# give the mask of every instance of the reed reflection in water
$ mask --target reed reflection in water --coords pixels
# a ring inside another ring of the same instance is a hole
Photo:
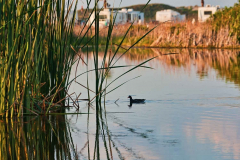
[[[22,119],[7,119],[1,120],[0,125],[0,134],[1,140],[0,142],[1,146],[0,159],[34,159],[38,160],[63,159],[73,159],[77,158],[77,154],[72,141],[70,129],[68,124],[65,119],[65,116],[51,116],[47,117],[26,117]]]

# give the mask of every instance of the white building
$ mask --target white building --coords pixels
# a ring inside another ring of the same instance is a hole
[[[100,26],[107,26],[110,21],[111,17],[114,18],[116,15],[115,24],[124,24],[128,22],[143,23],[144,21],[144,13],[142,13],[139,11],[134,11],[131,9],[124,9],[116,11],[114,11],[109,9],[105,9],[101,11],[100,10],[99,16],[99,20]],[[94,21],[95,17],[94,11],[90,18],[88,23],[89,25]]]
[[[201,22],[205,22],[211,15],[216,13],[220,8],[219,4],[218,6],[205,5],[207,6],[205,7],[199,7],[198,10],[198,21]]]
[[[156,12],[156,21],[162,22],[166,22],[169,21],[174,22],[179,21],[177,22],[185,21],[186,19],[186,15],[182,15],[178,12],[174,11],[170,9],[166,10],[164,10]]]

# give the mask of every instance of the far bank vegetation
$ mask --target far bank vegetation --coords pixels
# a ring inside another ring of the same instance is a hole
[[[202,23],[194,24],[187,22],[188,23],[168,24],[162,24],[159,26],[142,40],[136,46],[147,47],[164,47],[169,48],[167,47],[182,48],[240,48],[240,45],[237,34],[235,33],[231,35],[231,30],[227,27],[222,27],[217,30],[212,29],[212,25],[206,23]],[[124,41],[123,46],[130,46],[133,44],[149,30],[155,26],[153,23],[148,25],[143,25],[139,26],[137,25],[133,26],[127,37]],[[114,28],[112,40],[113,44],[119,44],[121,41],[129,26],[127,25],[119,25]],[[106,41],[107,33],[107,28],[103,28],[100,32],[101,40],[100,44],[104,45]],[[79,30],[80,26],[75,26],[75,32],[77,35]]]
[[[223,9],[223,10],[216,13],[208,22],[204,23],[192,23],[191,21],[179,23],[162,23],[153,31],[137,44],[137,46],[146,47],[160,47],[189,48],[240,48],[240,13],[240,6],[238,2],[232,7]],[[147,32],[151,29],[157,25],[149,23],[144,25],[133,25],[127,37],[122,45],[126,46],[130,46],[134,43]],[[117,25],[114,27],[112,41],[115,45],[120,43],[130,24],[124,25]],[[100,44],[105,44],[106,39],[107,35],[107,27],[100,29],[101,40]],[[75,26],[75,34],[77,34],[81,27],[79,26]]]

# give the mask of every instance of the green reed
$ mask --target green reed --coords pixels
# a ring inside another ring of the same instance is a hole
[[[31,114],[36,114],[43,113],[50,110],[49,106],[58,103],[58,105],[64,104],[64,101],[58,102],[66,97],[65,85],[68,80],[73,58],[73,51],[70,46],[75,43],[73,32],[74,22],[75,24],[76,7],[77,1],[73,2],[62,0],[0,0],[0,54],[1,58],[0,65],[0,73],[1,79],[0,84],[1,88],[0,103],[0,114],[7,117],[20,116],[24,113]],[[69,15],[73,8],[73,18]]]
[[[98,5],[98,0],[95,0],[95,6],[91,13],[95,15],[94,28],[94,33],[91,37],[87,44],[82,46],[81,49],[85,49],[85,46],[89,46],[93,49],[94,69],[92,70],[87,70],[86,74],[91,71],[95,71],[95,95],[91,100],[90,96],[89,99],[90,103],[95,99],[96,115],[96,131],[94,152],[93,159],[100,159],[100,137],[102,137],[103,142],[106,153],[107,159],[112,159],[111,143],[111,139],[107,125],[106,108],[102,106],[102,99],[109,93],[113,91],[125,83],[125,82],[111,90],[107,92],[108,87],[120,78],[130,72],[139,67],[151,68],[143,66],[144,64],[153,59],[153,58],[143,62],[136,66],[134,66],[124,73],[120,75],[112,81],[108,83],[107,80],[110,70],[123,67],[131,67],[129,66],[116,66],[116,64],[121,57],[123,56],[149,33],[157,27],[155,27],[148,31],[144,36],[140,38],[131,46],[122,53],[119,58],[116,58],[117,53],[122,47],[123,42],[134,24],[134,22],[132,23],[119,44],[117,44],[117,48],[114,52],[111,50],[112,42],[112,33],[115,26],[115,21],[117,14],[112,14],[108,27],[108,31],[106,39],[106,44],[104,47],[104,53],[103,58],[100,62],[99,55],[99,49],[100,51],[99,42],[100,37],[99,35],[100,31],[99,20],[99,12],[102,10],[98,8],[97,3]],[[75,77],[75,80],[79,76],[85,73],[83,73]],[[146,5],[151,1],[149,0]],[[87,53],[87,57],[88,55],[90,53]],[[89,122],[89,117],[88,120]],[[89,149],[89,144],[88,147]]]

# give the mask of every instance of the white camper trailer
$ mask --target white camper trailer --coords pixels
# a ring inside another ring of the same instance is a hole
[[[116,20],[115,18],[115,24],[122,24],[126,23],[127,19],[127,14],[125,12],[117,11],[113,11],[109,9],[105,9],[102,11],[100,11],[99,16],[99,22],[100,27],[107,26],[111,19],[111,17],[114,18],[117,12]],[[95,18],[95,14],[93,13],[90,18],[88,23],[89,25],[93,22]],[[94,22],[93,25],[94,27]]]
[[[141,23],[141,25],[144,21],[144,13],[142,13],[138,11],[134,11],[131,9],[124,9],[117,11],[112,11],[109,9],[105,9],[102,11],[100,11],[99,16],[100,26],[105,26],[110,22],[111,16],[112,14],[114,18],[117,13],[117,15],[115,20],[115,24],[124,24],[128,22],[132,22]],[[95,18],[95,14],[93,13],[90,18],[88,23],[89,25],[93,22]]]
[[[119,11],[114,14],[118,13],[117,14],[115,22],[117,24],[121,23],[119,24],[125,24],[127,21],[127,12],[126,11],[128,10],[125,9],[123,9]]]
[[[128,14],[127,20],[128,22],[132,22],[142,24],[144,23],[144,13],[143,13],[139,11],[135,11],[132,9],[128,9],[127,12],[127,16]]]
[[[111,13],[110,9],[105,9],[101,11],[100,10],[99,17],[99,25],[101,26],[105,26],[110,22],[111,14]],[[92,22],[93,23],[93,27],[94,25],[93,21],[95,20],[95,13],[93,12],[88,22],[88,23],[90,26]]]
[[[184,15],[182,15],[178,12],[174,11],[170,9],[166,10],[164,10],[156,12],[156,21],[163,22],[171,21],[174,22],[178,21],[179,22],[184,21],[186,20],[186,16]]]
[[[201,22],[205,22],[211,15],[216,13],[220,8],[220,6],[218,5],[216,6],[206,5],[206,7],[199,7],[198,10],[198,21]]]

